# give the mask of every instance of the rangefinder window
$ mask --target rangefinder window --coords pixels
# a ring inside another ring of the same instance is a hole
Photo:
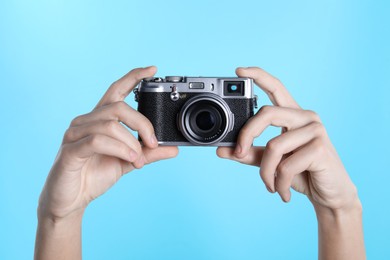
[[[243,96],[245,95],[244,90],[244,82],[242,81],[225,81],[224,84],[224,95],[227,96]]]

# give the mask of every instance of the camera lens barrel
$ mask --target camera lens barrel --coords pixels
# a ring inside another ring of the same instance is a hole
[[[178,116],[178,127],[185,138],[190,142],[196,145],[208,145],[221,142],[234,127],[234,117],[229,107],[223,99],[219,96],[211,94],[206,95],[199,95],[188,100],[183,106]]]

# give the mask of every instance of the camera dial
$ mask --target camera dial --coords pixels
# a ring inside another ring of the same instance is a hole
[[[153,77],[146,77],[148,78],[144,78],[143,81],[146,82],[153,82],[155,78]]]
[[[165,78],[166,82],[175,82],[173,83],[181,82],[183,81],[183,77],[179,76],[166,76]]]
[[[144,78],[143,81],[146,82],[163,82],[163,79],[160,77],[146,77],[148,78]]]

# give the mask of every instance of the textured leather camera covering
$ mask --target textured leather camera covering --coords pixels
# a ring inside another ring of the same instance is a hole
[[[173,102],[170,98],[170,93],[166,92],[139,92],[138,110],[150,120],[153,125],[158,141],[171,142],[188,142],[181,133],[177,125],[177,116],[185,102],[190,98],[199,94],[191,93],[180,93],[186,97]],[[253,99],[236,99],[230,98],[225,100],[234,116],[235,121],[233,130],[221,141],[223,142],[236,142],[239,131],[245,123],[253,114]]]

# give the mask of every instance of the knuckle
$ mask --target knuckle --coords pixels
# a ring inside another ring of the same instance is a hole
[[[277,175],[278,177],[283,179],[289,176],[290,171],[291,167],[289,161],[287,161],[285,160],[280,163],[277,168]]]
[[[73,127],[71,127],[67,129],[64,135],[64,142],[68,142],[72,141],[75,137],[75,132]]]
[[[144,167],[146,162],[140,155],[136,160],[132,163],[133,165],[136,169],[140,169]]]
[[[259,114],[263,114],[261,115],[269,114],[271,112],[272,108],[273,107],[269,105],[265,105],[263,106],[259,109],[258,115]]]
[[[135,169],[142,169],[144,165],[144,164],[135,163],[134,161],[133,165]]]
[[[325,146],[323,142],[320,138],[315,138],[312,144],[313,148],[313,153],[314,151],[317,155],[321,155],[325,154],[326,148],[325,150]]]
[[[79,124],[83,117],[83,115],[78,115],[80,116],[75,117],[71,122],[70,126],[74,126]]]
[[[283,85],[282,81],[277,77],[273,76],[272,77],[272,78],[274,82],[274,84],[279,86]]]
[[[111,112],[113,116],[114,116],[116,120],[119,120],[120,116],[121,114],[122,116],[123,111],[127,110],[127,104],[123,101],[116,101],[116,102],[112,104],[111,108]]]
[[[274,138],[269,141],[268,142],[266,145],[266,149],[271,153],[277,153],[279,150],[280,146],[278,140]]]
[[[101,136],[96,134],[92,134],[94,135],[90,135],[87,140],[87,144],[93,147],[98,146],[100,144],[101,140]]]
[[[105,123],[105,128],[108,133],[110,133],[115,134],[118,130],[119,123],[117,121],[111,120]]]
[[[306,112],[311,119],[315,122],[321,122],[319,115],[315,112],[311,110],[306,110]]]
[[[118,80],[114,81],[110,86],[110,88],[116,88],[118,86],[119,82]]]
[[[271,113],[272,114],[275,108],[274,107],[269,105],[266,105],[261,107],[257,115],[259,117],[265,122],[270,122],[272,117]]]
[[[120,152],[121,153],[125,155],[127,155],[131,153],[131,148],[124,144],[122,146],[121,144],[118,148]],[[136,153],[138,154],[137,151]]]
[[[318,122],[313,122],[315,123],[312,123],[313,130],[316,135],[318,136],[322,136],[326,135],[326,131],[325,128],[322,123]]]
[[[127,108],[127,104],[123,101],[116,101],[114,105],[116,113],[117,112],[119,112],[126,109]]]

